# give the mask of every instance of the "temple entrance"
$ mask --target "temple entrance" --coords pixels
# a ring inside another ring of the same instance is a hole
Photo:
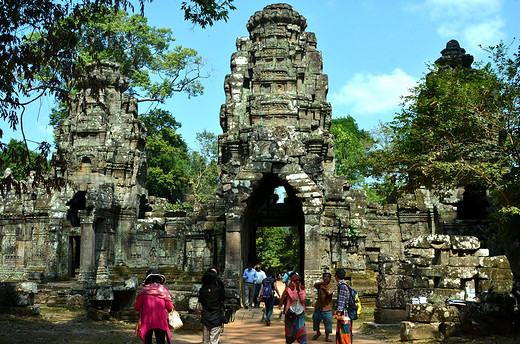
[[[281,180],[274,174],[264,174],[264,175],[253,195],[248,199],[245,220],[245,227],[242,233],[242,260],[244,268],[248,263],[259,263],[264,266],[273,267],[279,271],[283,271],[289,263],[294,264],[299,271],[304,271],[304,219],[301,201],[297,198],[294,190],[288,183]]]

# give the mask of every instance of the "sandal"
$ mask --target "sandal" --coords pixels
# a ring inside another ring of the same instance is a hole
[[[316,340],[320,337],[321,333],[316,333],[312,338],[312,340]]]

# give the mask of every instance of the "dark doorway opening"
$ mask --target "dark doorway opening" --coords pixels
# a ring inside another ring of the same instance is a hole
[[[303,272],[304,266],[304,219],[301,201],[296,195],[295,191],[288,183],[281,180],[274,174],[265,174],[251,197],[247,201],[247,207],[245,219],[245,227],[242,233],[242,260],[244,267],[249,263],[259,263],[266,267],[272,267],[271,264],[276,264],[275,268],[281,267],[280,273],[289,265],[294,264],[298,271]],[[271,244],[276,240],[278,245],[282,245],[281,250],[285,250],[291,258],[289,262],[286,257],[277,257],[278,253],[274,249],[266,253],[267,249],[272,249],[273,245],[265,245],[265,243]]]
[[[80,257],[81,237],[79,236],[71,236],[69,237],[70,259],[70,277],[75,277],[79,274],[80,262]]]

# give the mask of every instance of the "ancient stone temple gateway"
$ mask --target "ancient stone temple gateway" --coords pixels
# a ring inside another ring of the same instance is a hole
[[[490,280],[478,268],[492,268],[481,261],[462,277],[451,279],[449,288],[438,278],[425,272],[432,265],[450,264],[449,255],[458,255],[447,234],[471,233],[471,226],[482,224],[475,219],[458,217],[458,208],[468,206],[463,189],[454,191],[451,198],[441,203],[427,190],[420,190],[395,204],[384,207],[367,203],[364,191],[351,189],[343,178],[335,174],[333,138],[330,133],[331,107],[326,98],[328,87],[327,75],[322,73],[322,60],[315,35],[305,31],[307,20],[287,4],[275,4],[255,13],[246,25],[250,36],[237,39],[237,51],[231,58],[231,72],[224,81],[226,100],[220,111],[219,164],[221,185],[216,199],[193,215],[168,211],[164,200],[148,196],[144,181],[146,177],[145,130],[139,119],[136,100],[125,94],[128,82],[112,63],[101,63],[90,66],[84,79],[79,82],[81,92],[72,99],[68,118],[59,123],[58,133],[59,145],[54,157],[51,177],[63,180],[63,187],[49,193],[28,181],[11,181],[23,187],[21,194],[12,190],[0,196],[0,234],[2,258],[0,272],[1,280],[63,280],[75,278],[94,291],[88,295],[93,303],[97,298],[113,312],[120,310],[115,306],[119,292],[137,289],[137,281],[149,267],[159,268],[175,286],[176,309],[189,310],[192,286],[209,265],[217,265],[223,272],[229,296],[238,299],[243,268],[246,263],[256,261],[255,234],[259,226],[292,226],[299,231],[301,274],[314,281],[324,271],[345,268],[357,290],[376,296],[380,257],[385,257],[381,263],[403,259],[422,269],[408,272],[406,281],[418,275],[424,289],[448,288],[444,295],[464,297],[469,285],[478,290],[487,285],[481,281]],[[408,295],[401,289],[393,295],[403,302],[385,302],[391,293],[386,285],[378,303],[383,319],[387,308],[393,317],[402,317],[403,303]],[[510,286],[511,271],[501,262],[500,273],[494,272],[494,284],[504,291]],[[475,238],[459,237],[454,241],[471,242],[471,255],[486,257]],[[408,240],[424,236],[425,250],[406,249]],[[281,186],[288,194],[283,203],[273,202],[274,189]],[[350,235],[354,226],[360,234]],[[95,292],[109,288],[108,294]],[[7,172],[3,180],[11,178]]]

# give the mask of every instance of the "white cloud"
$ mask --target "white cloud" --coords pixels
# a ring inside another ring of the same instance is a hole
[[[464,41],[468,43],[468,49],[477,49],[479,44],[485,47],[498,44],[499,41],[505,38],[504,32],[502,30],[505,26],[505,22],[500,18],[498,17],[493,20],[464,28],[462,33]]]
[[[404,9],[422,14],[430,19],[434,25],[437,25],[437,33],[444,39],[457,39],[466,50],[474,52],[478,49],[478,45],[487,46],[497,44],[504,36],[503,30],[505,26],[505,22],[503,18],[504,0],[426,0],[420,3],[411,3]]]
[[[330,95],[329,100],[332,104],[333,108],[337,106],[347,107],[352,115],[368,116],[391,112],[396,110],[401,102],[401,97],[408,94],[408,90],[416,84],[416,79],[397,67],[391,74],[374,75],[369,73],[358,73],[351,79],[336,93]]]
[[[468,18],[484,18],[495,15],[502,10],[503,0],[425,0],[424,2],[411,4],[408,8],[414,11],[423,11],[434,19],[440,19],[451,20],[455,18],[459,18],[459,20],[468,20]]]

